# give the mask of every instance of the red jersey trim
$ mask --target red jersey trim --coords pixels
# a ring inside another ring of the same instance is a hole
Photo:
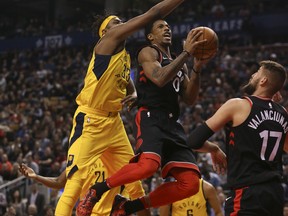
[[[245,96],[243,98],[247,100],[250,104],[251,108],[253,104],[252,100],[248,97],[246,96]]]

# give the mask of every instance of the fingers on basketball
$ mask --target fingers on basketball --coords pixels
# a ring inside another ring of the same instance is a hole
[[[198,39],[199,41],[207,39],[206,40],[206,42],[204,43],[199,44],[199,45],[193,54],[194,57],[202,60],[209,59],[215,55],[217,53],[219,44],[218,37],[216,33],[211,28],[203,26],[201,26],[194,29],[200,29],[204,32],[203,33]]]

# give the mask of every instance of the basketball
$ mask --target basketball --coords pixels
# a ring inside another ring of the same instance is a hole
[[[199,29],[203,30],[203,34],[198,38],[198,40],[202,40],[207,39],[207,41],[199,46],[196,50],[193,56],[199,59],[205,60],[206,59],[210,58],[213,54],[217,52],[218,48],[218,37],[216,33],[212,29],[208,27],[201,26],[193,29]]]

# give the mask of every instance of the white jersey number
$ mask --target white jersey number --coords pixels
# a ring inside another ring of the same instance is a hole
[[[267,158],[265,158],[265,155],[269,139],[269,137],[272,138],[270,137],[276,138],[276,142],[274,143],[274,147],[268,159],[269,161],[273,161],[277,153],[279,147],[280,141],[282,137],[282,132],[275,131],[271,131],[265,130],[259,134],[262,139],[263,139],[261,151],[261,159],[263,160],[267,160]]]

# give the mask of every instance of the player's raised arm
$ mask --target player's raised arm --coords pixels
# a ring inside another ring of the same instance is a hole
[[[113,31],[112,29],[111,34],[115,40],[123,41],[124,40],[135,32],[144,27],[149,23],[157,19],[162,18],[166,16],[173,11],[176,7],[180,5],[185,0],[164,0],[154,6],[146,12],[144,14],[137,16],[118,26]]]

